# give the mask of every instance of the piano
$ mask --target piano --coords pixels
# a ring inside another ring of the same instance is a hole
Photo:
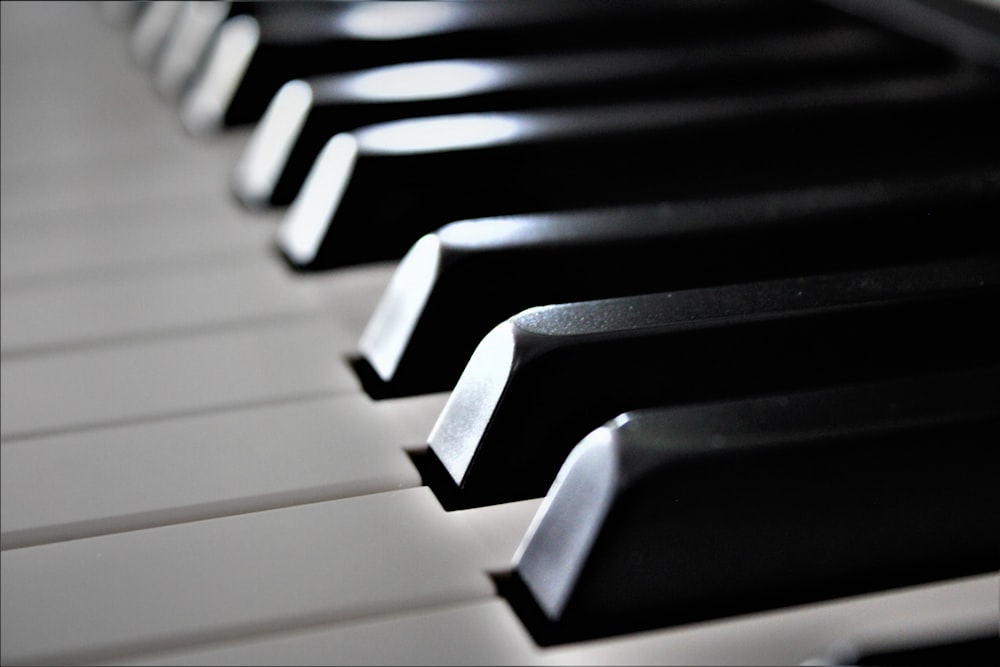
[[[276,247],[276,232],[288,213],[280,206],[249,210],[237,203],[228,180],[255,132],[253,122],[195,136],[181,125],[177,71],[154,81],[151,70],[180,17],[200,3],[1,3],[2,15],[2,362],[2,555],[2,664],[740,664],[975,664],[997,657],[1000,591],[995,533],[985,568],[930,580],[893,582],[859,591],[549,641],[540,638],[525,607],[508,591],[513,564],[536,557],[525,539],[545,532],[538,519],[561,504],[534,492],[527,498],[449,506],[426,464],[432,433],[453,407],[451,390],[374,397],[357,364],[359,342],[400,265],[399,258],[360,262],[323,271],[294,271]],[[997,50],[967,21],[934,29],[952,3],[923,2],[902,26],[909,34],[938,42],[989,69]],[[206,49],[223,15],[216,6],[192,44]],[[821,488],[829,495],[856,493],[849,479]],[[694,403],[695,426],[722,407]],[[871,546],[841,537],[853,553]],[[978,505],[967,512],[988,517],[996,511]],[[174,52],[176,66],[197,67]]]

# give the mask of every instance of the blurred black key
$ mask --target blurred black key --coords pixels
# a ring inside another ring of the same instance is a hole
[[[677,99],[686,94],[731,93],[793,87],[798,82],[862,80],[901,71],[928,71],[933,65],[943,69],[950,59],[942,52],[866,27],[790,31],[778,36],[727,39],[686,47],[633,48],[628,50],[592,50],[568,53],[485,59],[452,59],[403,64],[289,82],[278,92],[247,145],[233,176],[233,189],[240,202],[250,207],[288,204],[294,198],[324,144],[335,134],[378,122],[422,116],[647,99]]]
[[[184,3],[178,0],[156,0],[150,2],[143,12],[137,16],[136,21],[131,30],[130,41],[131,54],[135,62],[144,69],[151,69],[155,66],[169,38],[170,33],[179,19]]]
[[[256,11],[253,18],[241,17],[225,22],[212,56],[184,103],[183,120],[188,131],[200,133],[258,121],[278,89],[288,81],[309,76],[405,62],[456,57],[481,57],[617,46],[680,44],[728,34],[776,33],[796,26],[858,21],[821,5],[780,0],[671,0],[631,0],[623,4],[596,0],[484,0],[465,2],[423,0],[381,0],[374,2],[315,2],[273,3]]]
[[[443,495],[458,493],[453,505],[488,504],[544,495],[571,448],[589,431],[626,410],[794,389],[927,370],[982,366],[1000,360],[1000,320],[1000,261],[994,256],[983,259],[936,263],[680,291],[532,308],[496,326],[477,347],[430,435],[430,469],[440,462],[448,476],[438,487]]]
[[[978,667],[1000,662],[1000,629],[993,627],[959,633],[954,630],[934,632],[920,637],[850,640],[843,640],[830,647],[824,655],[812,659],[803,664],[817,666],[907,666],[911,667],[932,666]]]
[[[976,166],[995,161],[1000,142],[994,127],[1000,108],[1000,89],[993,80],[973,73],[871,82],[858,85],[656,103],[551,110],[450,115],[384,123],[337,135],[327,144],[279,228],[278,243],[289,262],[299,269],[319,269],[367,261],[400,258],[419,237],[451,221],[482,217],[761,190],[954,165]]]
[[[608,634],[838,597],[996,570],[1000,563],[1000,551],[995,526],[997,443],[1000,425],[1000,372],[993,368],[952,375],[937,375],[724,402],[629,412],[589,434],[571,454],[514,559],[515,585],[523,585],[545,621],[534,628],[545,641]]]
[[[923,41],[938,44],[963,57],[990,67],[1000,70],[1000,12],[995,0],[823,0],[828,4],[871,21],[881,23],[894,30],[911,35]]]
[[[919,261],[1000,251],[993,229],[1000,216],[1000,163],[992,171],[939,174],[895,181],[889,179],[756,195],[455,222],[420,240],[404,258],[374,312],[358,345],[363,359],[357,366],[369,394],[378,398],[452,389],[479,340],[497,323],[529,307],[551,304]]]
[[[135,25],[143,12],[151,4],[149,0],[136,0],[125,2],[118,0],[102,0],[96,3],[101,17],[107,24],[115,28],[126,30],[131,30]]]
[[[261,2],[241,1],[197,0],[184,2],[180,10],[174,26],[165,39],[160,57],[156,61],[153,76],[153,83],[158,93],[168,101],[177,102],[187,90],[193,78],[203,64],[224,21],[229,18],[245,14],[253,14],[261,9]]]

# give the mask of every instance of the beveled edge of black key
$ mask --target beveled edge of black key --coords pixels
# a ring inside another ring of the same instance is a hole
[[[151,2],[149,7],[141,14],[131,30],[130,39],[130,51],[133,61],[140,67],[147,70],[154,68],[173,29],[176,25],[183,9],[184,3],[179,1],[163,1],[159,2]]]
[[[559,623],[591,550],[613,505],[634,483],[654,471],[714,459],[748,446],[777,449],[830,441],[830,437],[909,430],[935,424],[994,418],[1000,413],[996,400],[1000,368],[986,368],[827,387],[808,391],[626,412],[590,433],[572,451],[534,517],[513,558],[511,572],[494,574],[495,584],[542,646],[716,617],[704,610],[679,609],[643,617],[604,619],[598,624],[579,617],[564,627]],[[722,615],[731,615],[756,608],[740,603]],[[935,402],[942,399],[948,403],[942,407]],[[664,439],[665,431],[672,433],[669,441]]]
[[[466,255],[525,246],[556,244],[566,239],[573,222],[605,222],[608,216],[614,219],[625,219],[637,209],[614,208],[582,211],[515,215],[454,222],[424,236],[415,243],[403,258],[376,306],[358,343],[358,351],[387,386],[392,386],[395,373],[421,317],[443,271]],[[563,221],[563,226],[557,229],[538,224],[541,219]],[[653,204],[653,211],[662,208]]]
[[[952,291],[997,290],[1000,267],[995,256],[901,266],[880,270],[864,270],[561,304],[529,308],[497,325],[484,337],[474,352],[427,439],[429,447],[470,502],[491,503],[498,490],[469,489],[469,479],[484,450],[483,440],[498,423],[498,415],[507,408],[510,386],[519,380],[518,373],[563,344],[584,345],[617,336],[623,329],[633,335],[701,330],[739,323],[761,322],[793,312],[800,314],[866,309],[883,302],[903,303],[926,297],[935,299]]]
[[[453,388],[461,367],[450,382],[439,384],[417,378],[428,374],[417,360],[428,355],[426,344],[421,355],[410,347],[426,343],[428,317],[442,326],[434,332],[435,339],[446,328],[468,327],[462,316],[462,299],[471,298],[463,289],[457,301],[454,294],[459,282],[452,271],[463,266],[472,271],[472,285],[487,282],[489,275],[472,270],[489,257],[509,256],[512,251],[519,258],[504,263],[507,270],[520,271],[518,263],[537,248],[599,247],[610,252],[616,242],[655,241],[662,238],[709,238],[711,234],[739,232],[752,224],[768,228],[801,218],[810,227],[809,221],[860,210],[863,215],[877,217],[873,231],[881,234],[879,207],[912,201],[914,209],[930,206],[934,196],[974,199],[984,208],[990,192],[1000,192],[1000,171],[956,173],[896,182],[891,180],[731,197],[706,201],[679,201],[483,218],[450,223],[421,239],[404,257],[387,290],[382,294],[359,342],[359,354],[370,366],[366,388],[373,397],[402,396],[408,391],[419,393]],[[687,284],[677,276],[672,287],[702,286],[701,282]],[[513,312],[497,312],[496,322]],[[442,316],[460,324],[447,326]],[[524,301],[521,308],[542,304]],[[442,344],[440,353],[447,355],[450,348]],[[414,337],[424,336],[423,343],[414,343]],[[488,331],[491,323],[487,324],[477,336]],[[651,290],[634,289],[635,294]],[[904,229],[900,224],[886,227]],[[847,260],[844,269],[853,265]]]
[[[223,129],[225,117],[242,78],[259,44],[260,30],[258,22],[251,15],[241,14],[224,20],[203,64],[181,102],[180,117],[182,128],[194,136],[204,136],[216,133]]]
[[[460,487],[478,449],[478,442],[485,432],[508,384],[516,358],[516,324],[510,319],[497,326],[483,338],[470,359],[456,389],[452,393],[434,426],[428,439],[429,448],[450,475],[455,485]]]
[[[382,380],[387,383],[391,381],[424,307],[434,288],[441,261],[441,242],[438,234],[429,234],[419,239],[401,261],[376,306],[358,342],[358,350]]]
[[[238,14],[243,9],[234,9],[234,3],[225,0],[217,2],[187,2],[182,9],[176,26],[170,35],[153,75],[154,88],[161,98],[171,103],[178,101],[191,78],[196,72],[202,60],[210,51],[214,38],[224,22],[235,10]]]
[[[319,268],[317,264],[338,205],[349,187],[359,152],[359,142],[352,133],[341,133],[329,139],[314,164],[302,188],[278,226],[276,241],[279,249],[292,268],[300,270]]]
[[[266,208],[272,204],[276,187],[285,168],[288,157],[292,152],[311,111],[313,98],[313,88],[309,82],[302,80],[292,80],[283,85],[268,106],[260,121],[254,128],[234,168],[229,185],[238,202],[248,209],[255,210]]]

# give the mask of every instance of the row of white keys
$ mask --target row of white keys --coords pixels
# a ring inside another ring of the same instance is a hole
[[[166,650],[317,625],[365,618],[492,597],[493,588],[481,565],[497,559],[459,513],[445,515],[430,490],[422,487],[5,551],[2,560],[3,591],[2,604],[4,663],[61,663],[102,660],[143,651]],[[527,501],[493,510],[515,513],[525,526],[539,503]],[[507,540],[505,557],[511,557],[516,545]]]
[[[306,279],[293,276],[269,254],[269,230],[242,214],[224,194],[224,169],[231,165],[240,136],[198,152],[193,141],[158,132],[162,150],[155,151],[162,169],[199,174],[194,194],[183,184],[174,204],[156,177],[123,184],[116,177],[127,170],[140,173],[149,156],[121,157],[116,149],[130,138],[117,136],[115,123],[95,127],[104,143],[89,145],[55,172],[68,180],[80,168],[102,169],[110,153],[115,168],[69,194],[59,177],[36,184],[27,192],[5,191],[5,203],[14,202],[14,215],[4,215],[3,419],[3,545],[4,549],[415,486],[420,480],[401,447],[422,442],[443,402],[443,396],[377,404],[362,397],[342,355],[351,350],[392,267],[377,267]],[[115,119],[143,116],[153,128],[168,127],[141,88],[137,96],[115,101]],[[63,191],[64,209],[38,212],[29,208],[37,190]],[[69,143],[82,134],[66,124],[37,132],[48,141]],[[111,52],[107,68],[120,71],[120,54]],[[126,189],[141,205],[116,199]],[[213,184],[214,192],[202,195],[200,181]]]
[[[237,134],[212,143],[185,138],[174,116],[143,88],[143,74],[129,67],[117,35],[104,33],[85,5],[4,6],[4,80],[3,350],[3,549],[21,547],[418,486],[421,481],[402,447],[421,444],[444,400],[439,396],[375,404],[361,394],[343,356],[351,350],[393,267],[374,267],[303,279],[289,273],[270,252],[271,220],[252,220],[229,200],[224,180],[246,138]],[[61,52],[55,48],[59,32],[74,43]],[[57,104],[47,104],[51,91],[65,95]],[[33,28],[25,41],[16,31]]]
[[[987,633],[994,627],[998,577],[992,575],[790,608],[563,646],[538,648],[525,633],[519,620],[503,601],[489,599],[373,619],[300,629],[264,637],[224,642],[212,647],[127,656],[107,663],[129,665],[274,665],[386,664],[609,665],[774,665],[823,664],[824,650],[847,640],[892,637],[915,644],[972,630]]]

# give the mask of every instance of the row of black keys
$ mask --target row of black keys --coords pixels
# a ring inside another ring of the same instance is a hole
[[[998,569],[1000,548],[987,508],[995,504],[1000,270],[993,226],[1000,220],[1000,83],[995,72],[821,5],[801,2],[550,2],[223,3],[201,10],[148,2],[137,18],[135,47],[156,69],[162,92],[178,95],[186,127],[193,133],[258,122],[231,182],[235,196],[249,208],[291,205],[276,237],[284,256],[295,269],[314,270],[405,256],[360,342],[355,368],[375,398],[454,389],[418,465],[446,506],[464,507],[550,495],[503,588],[542,641],[555,641],[819,599]]]

